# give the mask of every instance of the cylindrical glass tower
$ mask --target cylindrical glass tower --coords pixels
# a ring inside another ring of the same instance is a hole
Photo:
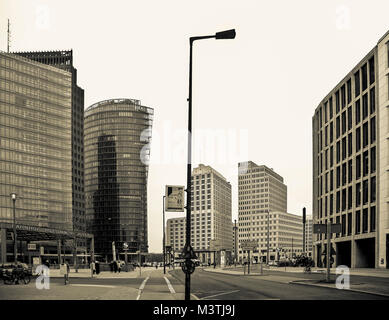
[[[151,130],[153,118],[153,109],[141,106],[140,101],[132,99],[115,99],[98,102],[86,109],[84,126],[85,160],[85,187],[87,226],[88,232],[93,233],[95,237],[95,254],[98,260],[112,260],[114,246],[116,250],[116,259],[124,258],[123,242],[128,243],[128,252],[135,252],[139,249],[143,252],[147,252],[147,178],[148,174],[149,144],[151,140]],[[115,246],[111,245],[115,241]]]

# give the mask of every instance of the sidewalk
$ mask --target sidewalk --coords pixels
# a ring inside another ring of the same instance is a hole
[[[354,269],[350,269],[350,275],[358,276],[375,277],[389,278],[389,269],[360,268],[356,268]],[[267,270],[280,272],[299,273],[304,273],[304,267],[283,267],[263,266],[263,271],[269,271]],[[227,267],[223,269],[226,271],[233,272],[233,273],[237,272],[237,274],[243,274],[243,268],[240,266],[236,268],[241,270],[234,271],[235,267]],[[325,274],[328,270],[324,268],[312,268],[312,273],[316,273]],[[252,265],[251,270],[252,273],[259,273],[260,268],[259,265]],[[331,274],[336,275],[336,268],[331,268],[330,270]]]
[[[98,274],[99,275],[94,274],[92,278],[99,279],[109,279],[132,278],[136,278],[140,277],[139,273],[139,269],[137,268],[136,270],[127,272],[114,273],[109,271],[103,271]],[[74,268],[70,268],[69,278],[91,278],[91,270],[89,269],[79,269],[77,273]],[[58,269],[50,269],[50,277],[57,278],[63,278],[64,276],[60,274],[60,270]],[[142,277],[145,270],[145,269],[142,268]]]

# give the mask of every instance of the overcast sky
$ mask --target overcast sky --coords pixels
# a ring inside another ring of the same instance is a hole
[[[194,165],[201,163],[212,166],[231,182],[233,194],[233,220],[238,218],[237,193],[237,162],[247,160],[270,167],[283,177],[288,189],[288,212],[301,215],[304,205],[310,215],[312,206],[312,117],[315,109],[324,97],[373,47],[389,27],[389,2],[380,0],[360,1],[355,0],[335,1],[258,1],[196,0],[114,1],[0,0],[0,50],[7,51],[7,17],[11,22],[12,39],[10,51],[31,51],[73,49],[74,64],[78,71],[78,84],[85,89],[85,108],[98,101],[113,98],[131,98],[141,100],[142,104],[155,109],[148,190],[149,245],[151,253],[162,250],[162,199],[165,184],[186,185],[186,143],[189,43],[189,36],[213,34],[218,31],[235,28],[237,34],[234,40],[205,40],[194,43],[193,95]],[[185,215],[178,213],[167,213],[167,218]]]

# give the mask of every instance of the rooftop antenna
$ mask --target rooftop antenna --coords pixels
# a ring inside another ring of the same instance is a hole
[[[8,22],[7,37],[7,53],[9,53],[10,43],[10,23],[8,18]]]

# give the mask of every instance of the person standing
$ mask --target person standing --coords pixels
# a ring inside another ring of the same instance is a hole
[[[65,285],[69,283],[69,279],[70,267],[68,261],[66,261],[65,264],[65,276],[64,274],[65,281]]]

